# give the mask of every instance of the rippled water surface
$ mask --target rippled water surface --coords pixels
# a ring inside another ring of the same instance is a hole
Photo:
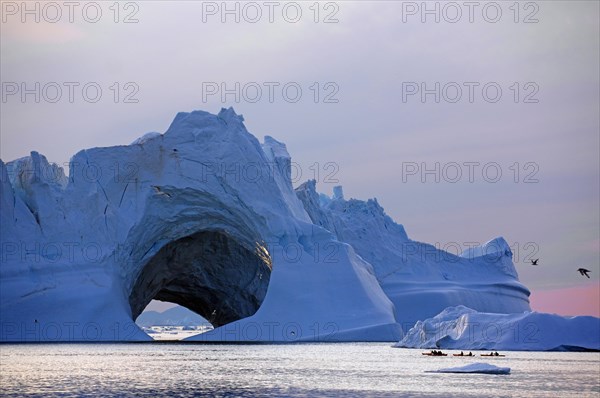
[[[510,396],[533,397],[600,397],[600,353],[561,353],[507,352],[506,358],[487,358],[425,357],[417,350],[391,348],[389,344],[369,343],[268,345],[203,345],[179,343],[147,343],[141,344],[68,344],[0,345],[0,396],[122,396],[126,395],[183,397],[200,396],[243,397],[266,396],[474,396],[499,397]],[[423,371],[463,365],[475,362],[485,362],[513,369],[510,375],[431,374]]]

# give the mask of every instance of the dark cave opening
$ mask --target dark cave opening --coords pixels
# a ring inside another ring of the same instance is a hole
[[[129,295],[129,300],[133,320],[137,318],[152,299],[175,303],[185,307],[207,319],[215,328],[252,315],[258,310],[266,295],[271,273],[271,261],[266,249],[257,243],[255,248],[250,248],[221,231],[201,231],[194,234],[172,241],[161,248],[146,264],[138,276]]]

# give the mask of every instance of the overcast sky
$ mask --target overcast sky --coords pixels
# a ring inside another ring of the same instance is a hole
[[[453,249],[502,236],[512,245],[520,278],[533,291],[532,302],[535,309],[570,314],[600,314],[599,111],[599,2],[546,1],[526,2],[475,2],[471,9],[463,3],[429,2],[425,11],[419,2],[323,2],[227,3],[228,14],[220,2],[164,1],[76,3],[71,10],[60,1],[54,7],[31,1],[29,14],[17,2],[3,1],[1,33],[1,160],[9,161],[37,150],[61,165],[82,148],[127,144],[148,131],[164,132],[178,111],[205,110],[215,113],[229,105],[245,116],[247,129],[260,139],[269,134],[284,142],[302,174],[295,183],[317,177],[319,190],[329,194],[338,179],[348,197],[375,198],[396,221],[404,225],[410,237]],[[591,270],[591,280],[580,276],[575,270],[582,266]],[[527,264],[530,257],[541,259],[538,268]],[[221,88],[230,90],[222,99]]]

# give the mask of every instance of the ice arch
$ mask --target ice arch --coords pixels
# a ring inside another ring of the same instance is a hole
[[[490,262],[476,252],[473,260],[455,256],[452,261],[434,247],[410,240],[403,228],[386,215],[376,201],[345,200],[339,188],[334,198],[326,198],[316,193],[315,182],[293,190],[290,157],[285,145],[267,136],[262,144],[244,128],[243,117],[227,108],[215,115],[200,111],[178,114],[165,134],[149,133],[130,145],[82,150],[72,157],[69,177],[38,153],[0,165],[0,238],[3,250],[0,266],[0,341],[148,341],[152,339],[132,322],[152,298],[164,299],[184,305],[211,320],[217,328],[189,339],[210,341],[399,341],[402,324],[431,317],[449,305],[463,304],[481,312],[514,313],[529,310],[527,289],[518,282],[509,246],[498,240],[501,256]],[[49,255],[44,247],[64,247],[63,254]],[[334,258],[323,256],[323,249],[335,247]],[[290,247],[301,248],[293,259],[286,253]],[[97,254],[92,260],[85,249],[92,246]],[[101,170],[93,179],[84,171]],[[409,245],[417,249],[410,255],[403,249]],[[244,171],[259,170],[258,179]],[[433,259],[421,254],[435,252]]]
[[[271,260],[267,251],[261,245],[251,249],[223,231],[208,231],[198,232],[171,242],[162,247],[143,267],[136,280],[129,296],[129,301],[133,319],[136,319],[152,299],[167,301],[179,304],[201,315],[216,327],[253,315],[257,311],[265,297],[271,274]]]

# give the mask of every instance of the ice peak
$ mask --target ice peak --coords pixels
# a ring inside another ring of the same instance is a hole
[[[234,107],[230,107],[228,108],[221,108],[220,113],[219,111],[218,117],[226,121],[227,122],[232,122],[230,121],[238,122],[240,123],[244,121],[244,119],[243,115],[238,115],[233,108]]]
[[[317,192],[316,191],[316,181],[315,179],[311,179],[306,181],[299,186],[295,189],[298,192],[303,192],[307,191],[316,196],[318,196]]]
[[[222,108],[219,113],[215,115],[205,111],[196,110],[191,112],[179,112],[165,133],[167,135],[174,133],[179,133],[193,129],[205,129],[217,131],[224,131],[223,127],[228,126],[241,127],[241,130],[246,131],[246,130],[243,124],[244,119],[242,115],[237,115],[232,107],[226,109]]]
[[[337,199],[344,200],[343,189],[341,185],[337,185],[339,186],[334,186],[333,191],[333,195],[332,199],[335,200],[339,200]]]
[[[31,151],[30,155],[25,157],[20,158],[7,163],[6,166],[11,183],[15,187],[25,188],[35,183],[45,183],[60,189],[64,188],[67,184],[67,180],[62,167],[48,161],[45,156],[36,151]]]
[[[131,143],[131,145],[141,145],[155,138],[160,137],[163,135],[157,132],[149,132],[138,138]]]
[[[509,245],[506,240],[502,237],[497,237],[487,242],[482,245],[470,248],[461,253],[461,257],[468,258],[479,257],[483,256],[490,255],[506,256],[512,258],[512,251]]]
[[[264,137],[264,142],[262,145],[263,149],[267,149],[266,152],[270,152],[273,156],[274,159],[280,158],[289,159],[291,160],[291,157],[288,152],[285,143],[279,141],[272,137],[268,135]]]
[[[468,248],[460,254],[460,257],[466,258],[470,260],[480,257],[484,257],[490,259],[497,259],[495,262],[500,269],[508,275],[518,280],[518,275],[516,270],[512,261],[513,253],[507,241],[502,237],[498,237],[489,241],[482,245]]]

